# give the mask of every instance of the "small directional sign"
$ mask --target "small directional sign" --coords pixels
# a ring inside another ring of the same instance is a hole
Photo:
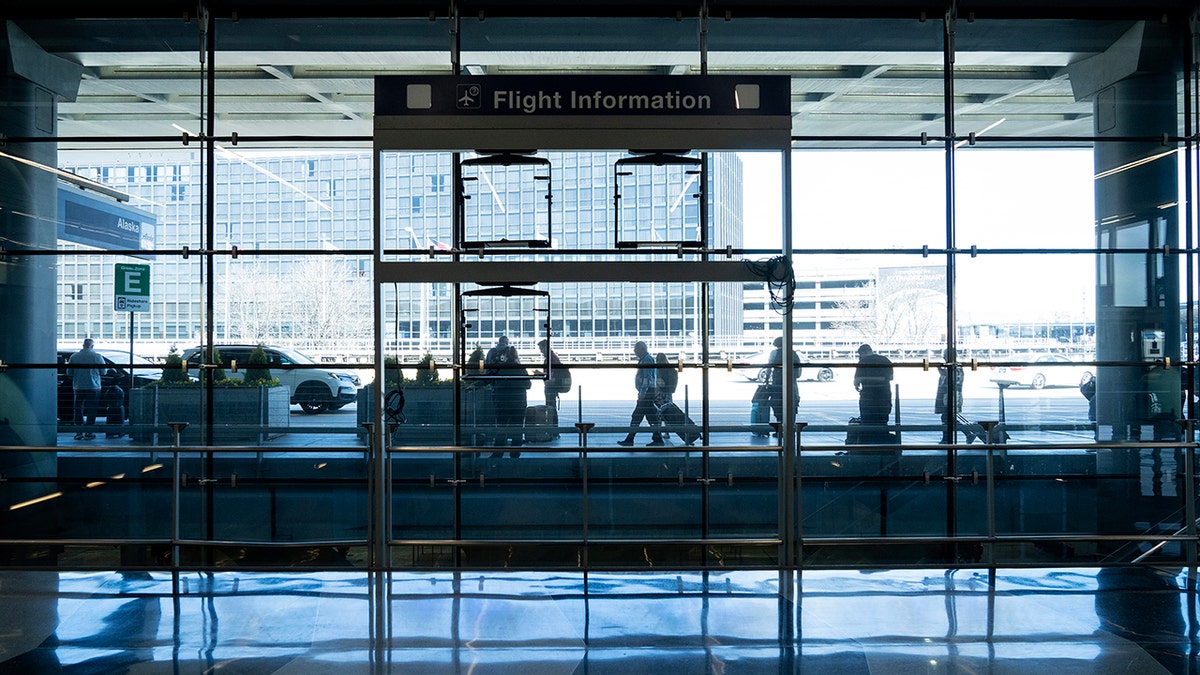
[[[145,312],[150,311],[150,265],[117,263],[115,267],[114,286],[114,311]]]

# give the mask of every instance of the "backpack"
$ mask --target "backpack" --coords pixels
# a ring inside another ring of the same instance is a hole
[[[566,366],[559,364],[553,364],[550,381],[546,384],[551,387],[551,391],[561,394],[569,392],[572,386],[572,381],[570,371]]]
[[[669,394],[673,394],[677,388],[678,380],[678,373],[675,368],[671,366],[664,353],[660,352],[656,357],[656,363],[660,366],[657,371],[657,388],[662,391]]]
[[[783,359],[779,349],[772,353],[769,366],[769,382],[775,389],[781,389],[783,385]],[[801,363],[797,355],[793,351],[793,379],[799,379],[802,369]]]

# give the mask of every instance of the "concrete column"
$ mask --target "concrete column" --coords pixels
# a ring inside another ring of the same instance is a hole
[[[6,318],[0,333],[0,357],[9,362],[56,363],[56,258],[49,256],[21,256],[20,250],[54,250],[57,239],[57,181],[53,174],[0,155],[0,244],[9,254],[0,257],[0,315]],[[19,445],[54,445],[56,441],[56,380],[54,370],[8,370],[0,372],[0,443]],[[9,136],[49,136],[37,126],[47,117],[53,132],[54,106],[52,93],[18,76],[0,77],[0,133]],[[0,151],[48,166],[57,166],[55,143],[7,143]]]
[[[1105,249],[1134,249],[1129,253],[1102,253],[1097,256],[1096,301],[1096,360],[1131,364],[1097,367],[1096,396],[1098,440],[1120,442],[1164,437],[1181,413],[1179,368],[1163,369],[1163,358],[1179,361],[1179,267],[1174,255],[1164,254],[1164,246],[1178,249],[1178,164],[1175,144],[1165,139],[1179,134],[1177,92],[1183,51],[1174,26],[1157,23],[1138,23],[1103,53],[1069,67],[1075,97],[1093,101],[1096,142],[1094,146],[1096,245]],[[1097,452],[1097,534],[1129,534],[1137,529],[1136,522],[1157,522],[1153,514],[1139,511],[1148,490],[1141,478],[1142,451],[1103,448]],[[1151,409],[1151,392],[1162,409],[1157,415]]]
[[[1109,248],[1155,249],[1156,253],[1100,254],[1098,261],[1096,334],[1097,360],[1137,363],[1162,362],[1165,357],[1179,361],[1179,268],[1176,256],[1163,254],[1164,246],[1178,249],[1178,220],[1174,206],[1178,198],[1178,163],[1174,145],[1156,141],[1098,142],[1095,148],[1095,192],[1097,245]],[[1169,72],[1135,76],[1111,85],[1097,95],[1097,124],[1112,120],[1107,129],[1097,129],[1099,138],[1141,136],[1158,137],[1177,134],[1176,74]],[[1152,427],[1148,403],[1154,369],[1149,366],[1101,366],[1097,372],[1097,415],[1101,440],[1137,440]],[[1163,412],[1173,411],[1177,418],[1180,414],[1179,377],[1174,377],[1173,393],[1160,402]]]
[[[1068,70],[1075,98],[1093,102],[1095,143],[1094,147],[1096,242],[1100,248],[1142,249],[1128,254],[1100,254],[1097,261],[1097,360],[1139,363],[1179,359],[1179,267],[1174,255],[1163,255],[1164,247],[1178,248],[1178,163],[1175,144],[1165,140],[1179,133],[1177,93],[1182,57],[1182,31],[1169,24],[1138,22],[1102,53],[1071,65]],[[1097,369],[1097,416],[1101,440],[1125,440],[1139,438],[1138,423],[1145,420],[1145,399],[1151,387],[1145,380],[1154,373],[1146,366],[1110,366]],[[1177,395],[1164,402],[1179,413]]]
[[[56,257],[22,255],[22,251],[56,249],[57,240],[57,180],[53,173],[14,159],[19,158],[49,167],[57,166],[57,145],[51,142],[7,142],[0,147],[0,171],[0,246],[6,251],[0,258],[0,316],[5,317],[0,333],[0,359],[8,363],[56,363]],[[0,134],[10,138],[53,138],[56,133],[56,97],[75,97],[82,68],[43,51],[10,21],[0,25]],[[0,369],[0,445],[56,446],[56,374],[54,369]],[[46,482],[8,483],[0,498],[0,508],[7,512],[10,505],[56,491],[56,456],[45,453],[4,453],[0,455],[0,473],[10,478],[46,478]],[[37,535],[53,524],[54,508],[35,504],[18,518],[10,514],[0,535]]]

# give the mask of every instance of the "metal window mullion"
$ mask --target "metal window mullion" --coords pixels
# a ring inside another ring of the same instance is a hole
[[[1194,470],[1194,421],[1196,417],[1196,398],[1194,389],[1196,380],[1196,345],[1194,340],[1196,315],[1194,310],[1196,277],[1195,254],[1190,252],[1195,242],[1194,231],[1196,224],[1193,212],[1196,203],[1198,188],[1195,161],[1197,146],[1193,136],[1197,128],[1195,117],[1198,111],[1197,102],[1194,98],[1200,91],[1194,80],[1198,73],[1194,48],[1197,40],[1196,20],[1200,17],[1200,12],[1194,12],[1189,23],[1193,27],[1188,39],[1184,41],[1184,56],[1187,74],[1183,77],[1184,120],[1185,152],[1184,156],[1185,188],[1183,215],[1184,219],[1185,247],[1189,252],[1185,257],[1185,290],[1186,360],[1192,364],[1182,369],[1187,380],[1182,389],[1188,393],[1187,400],[1188,409],[1184,440],[1188,445],[1185,449],[1185,519],[1189,540],[1185,547],[1185,560],[1193,569],[1197,563],[1197,537]]]
[[[789,397],[794,397],[796,385],[792,377],[794,365],[791,355],[793,348],[793,303],[789,302],[784,305],[783,322],[783,344],[781,356],[784,365],[783,390],[784,402],[784,420],[779,432],[781,464],[778,498],[780,502],[778,527],[782,544],[782,566],[791,569],[802,563],[800,555],[800,544],[803,534],[799,504],[799,486],[795,479],[799,458],[799,447],[794,438],[795,419],[794,408]],[[782,213],[783,217],[781,238],[782,252],[789,270],[793,268],[793,199],[792,190],[793,156],[792,150],[789,146],[783,151],[782,164]],[[796,612],[798,621],[799,607],[797,602]]]
[[[383,262],[382,200],[377,194],[382,192],[382,166],[380,149],[373,148],[372,167],[373,175],[372,184],[377,195],[373,202],[373,302],[374,348],[376,394],[372,399],[370,415],[374,432],[370,434],[367,454],[368,488],[368,568],[373,571],[391,569],[388,541],[391,533],[390,520],[391,486],[387,470],[389,462],[386,450],[389,433],[383,412],[386,380],[383,313],[385,307],[381,274]],[[378,626],[384,626],[387,618],[382,607],[377,606],[374,615]],[[398,286],[393,282],[393,300],[398,315],[399,298]]]
[[[205,364],[213,363],[215,283],[215,257],[211,251],[215,240],[215,98],[216,75],[215,70],[215,32],[211,9],[203,2],[200,7],[200,25],[205,34],[202,48],[206,56],[201,75],[207,84],[200,104],[204,106],[205,126],[204,152],[207,163],[205,170],[206,185],[205,192],[204,234],[201,246],[207,251],[204,255],[205,297],[204,319],[205,325]],[[205,474],[210,477],[215,475],[215,459],[212,451],[214,430],[214,397],[213,384],[214,368],[205,368],[202,373],[205,395],[202,433],[204,444],[211,449],[204,456]],[[206,538],[210,540],[215,537],[215,495],[213,490],[206,490],[204,500]],[[211,563],[211,551],[207,546],[203,555],[206,562]]]
[[[451,157],[450,168],[451,172],[450,181],[452,188],[451,228],[452,236],[452,261],[458,264],[461,260],[460,249],[465,238],[465,202],[461,188],[462,180],[461,153],[455,151]],[[456,540],[462,540],[462,523],[463,485],[462,466],[463,456],[457,452],[453,457],[453,535]],[[456,281],[452,284],[451,305],[452,335],[465,337],[464,316],[462,305],[462,288],[460,282]],[[451,407],[453,421],[452,426],[455,442],[460,442],[460,388],[456,377]],[[455,363],[461,363],[457,356],[462,353],[458,339],[452,339],[452,351]],[[462,564],[462,547],[454,546],[454,565],[457,570]]]
[[[954,298],[956,262],[955,245],[955,177],[954,72],[955,56],[956,6],[951,2],[944,19],[943,65],[945,136],[945,228],[947,250],[947,346],[952,362],[958,358],[955,352],[955,311]],[[957,531],[957,490],[955,481],[946,481],[946,535],[953,538]],[[947,464],[946,473],[948,477],[957,475],[957,455],[953,445],[947,445]],[[955,376],[952,370],[949,375],[947,411],[955,411],[957,404],[953,380]],[[949,412],[947,416],[950,432],[955,432],[955,415]]]

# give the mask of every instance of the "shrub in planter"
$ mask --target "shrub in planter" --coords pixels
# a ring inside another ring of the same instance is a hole
[[[469,356],[466,361],[466,367],[469,372],[482,372],[485,355],[484,351],[481,346],[477,344]]]
[[[435,386],[441,383],[435,361],[432,354],[426,353],[418,363],[417,368],[412,382],[413,386],[422,387]]]
[[[221,367],[223,364],[223,360],[219,350],[214,347],[213,352],[213,358],[215,366],[213,377],[215,381],[221,381],[227,379],[226,371]]]
[[[147,386],[174,386],[178,385],[187,386],[194,384],[183,367],[183,360],[176,346],[172,345],[165,360],[161,378],[157,383],[152,383]]]
[[[221,368],[214,371],[213,396],[214,443],[258,443],[285,432],[264,430],[290,426],[290,391],[275,378],[271,378],[269,369],[250,367],[242,379],[229,379]],[[131,435],[136,441],[148,442],[158,434],[160,443],[171,443],[174,439],[165,427],[168,423],[183,422],[189,424],[181,436],[181,443],[192,444],[200,442],[201,382],[188,376],[182,367],[182,359],[174,345],[168,354],[161,379],[131,393],[130,407]],[[264,352],[260,359],[266,363]]]
[[[275,385],[269,384],[272,380],[269,367],[265,367],[268,361],[263,345],[260,342],[250,354],[249,359],[249,363],[244,376],[244,381],[246,385],[251,386],[259,385],[266,386],[278,386],[278,379],[274,379]]]
[[[398,424],[391,438],[393,445],[448,445],[453,442],[453,412],[454,379],[441,379],[434,356],[427,353],[418,362],[411,379],[404,376],[395,357],[385,359],[385,393],[398,389],[402,392],[404,404],[400,414],[391,418],[388,422]],[[461,380],[462,424],[472,425],[476,423],[478,403],[486,393],[486,388],[471,380]],[[360,390],[358,406],[358,420],[360,424],[372,421],[374,400],[377,389],[371,385]],[[467,364],[483,362],[483,350],[477,346],[467,360]],[[358,435],[365,441],[367,435],[364,431]]]

